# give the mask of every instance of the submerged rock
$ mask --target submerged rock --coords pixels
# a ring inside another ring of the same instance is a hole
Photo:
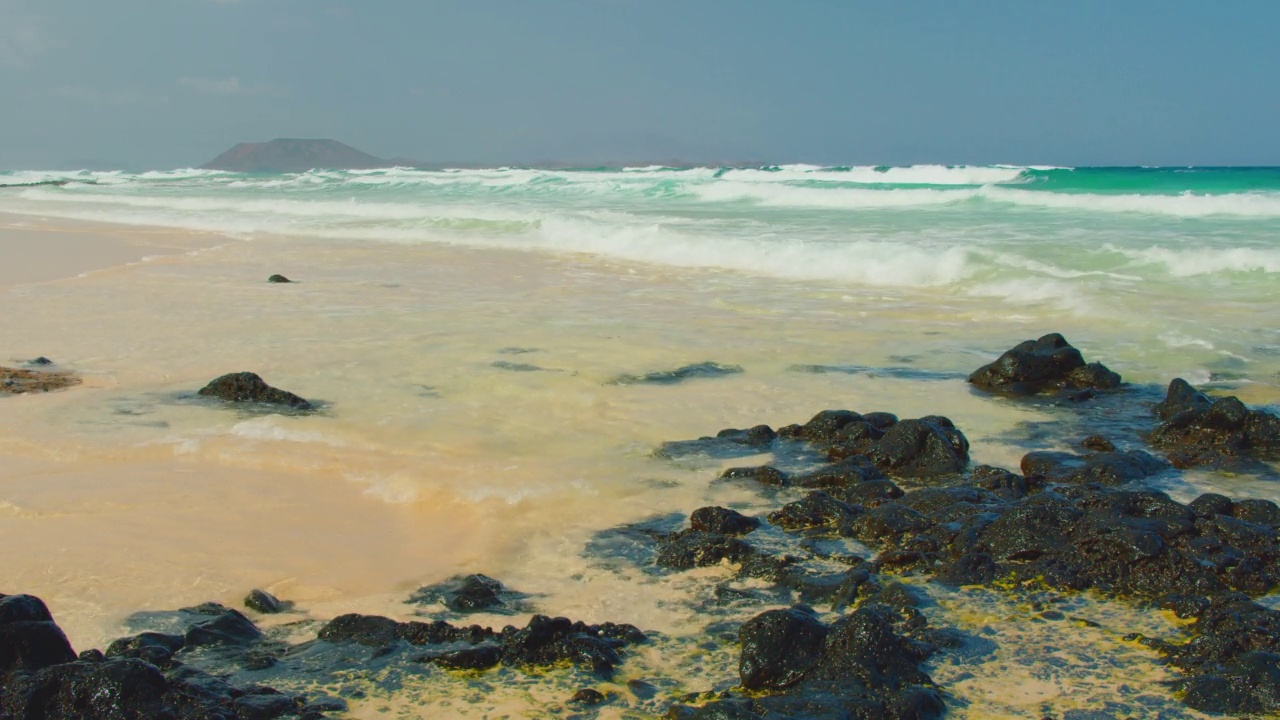
[[[968,378],[968,382],[987,392],[1013,396],[1025,396],[1046,393],[1068,393],[1095,390],[1113,390],[1121,385],[1121,377],[1100,363],[1086,363],[1079,350],[1069,344],[1061,334],[1051,333],[1034,340],[1024,341],[1000,356],[997,360],[974,371]]]
[[[268,277],[268,283],[293,283],[290,279],[282,275],[278,274],[274,274]]]
[[[245,598],[243,602],[247,608],[263,614],[275,614],[287,611],[292,608],[292,603],[280,600],[268,592],[258,589],[253,589]]]
[[[518,667],[547,667],[567,662],[604,676],[609,676],[620,659],[619,648],[645,641],[645,635],[634,626],[610,623],[591,625],[566,619],[535,615],[523,629],[508,625],[500,632],[478,626],[456,627],[444,621],[400,623],[385,617],[350,614],[336,617],[319,632],[319,639],[328,642],[352,642],[369,647],[391,650],[400,642],[415,646],[444,645],[466,643],[476,647],[459,649],[455,648],[420,657],[419,660],[458,670],[482,670],[500,663]]]
[[[742,467],[728,468],[720,474],[719,479],[727,481],[742,480],[753,480],[764,485],[781,486],[786,486],[790,484],[790,479],[787,474],[771,466],[766,465],[755,467]]]
[[[455,577],[441,583],[421,588],[410,597],[408,602],[418,604],[442,603],[450,610],[460,613],[489,612],[515,612],[523,609],[518,601],[526,597],[524,594],[508,589],[500,581],[481,574],[473,574],[466,576]]]
[[[299,410],[313,410],[312,404],[298,395],[269,386],[260,376],[251,372],[239,372],[220,376],[198,391],[198,395],[218,398],[230,402],[243,402],[285,406]]]
[[[716,377],[742,373],[744,368],[734,365],[725,365],[714,362],[703,362],[684,366],[672,370],[651,372],[643,375],[621,375],[613,379],[609,384],[618,385],[651,384],[674,384],[693,379]]]
[[[40,392],[48,392],[78,385],[82,382],[80,377],[70,372],[0,367],[0,395],[9,395]]]
[[[1113,486],[1124,484],[1150,476],[1168,469],[1166,463],[1143,451],[1113,452],[1102,452],[1085,455],[1078,455],[1062,452],[1041,451],[1029,453],[1022,458],[1021,465],[1024,475],[1043,475],[1049,482],[1078,484],[1087,483],[1096,483]]]
[[[575,693],[568,701],[568,703],[581,705],[592,706],[600,704],[608,700],[606,695],[592,688],[583,688]]]
[[[1280,418],[1267,412],[1250,409],[1234,396],[1212,400],[1197,391],[1180,377],[1171,382],[1165,399],[1154,407],[1155,415],[1163,421],[1150,436],[1150,444],[1164,451],[1174,465],[1181,468],[1232,463],[1247,459],[1270,459],[1280,455]]]

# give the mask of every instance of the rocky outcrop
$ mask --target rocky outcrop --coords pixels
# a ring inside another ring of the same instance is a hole
[[[1116,447],[1141,440],[1141,421],[1121,443],[1073,426],[1080,452],[1038,450],[1024,455],[1019,473],[991,466],[967,467],[968,442],[949,420],[937,416],[902,421],[892,414],[826,410],[801,425],[782,426],[764,449],[774,452],[773,464],[725,469],[716,482],[753,482],[761,497],[781,504],[766,516],[772,530],[735,536],[708,526],[648,534],[656,545],[653,563],[672,572],[718,564],[737,569],[734,579],[772,582],[777,592],[717,587],[718,602],[830,602],[833,611],[856,608],[828,626],[806,607],[767,611],[742,626],[741,686],[747,693],[732,691],[700,699],[706,704],[673,707],[669,718],[932,717],[943,712],[939,693],[918,673],[922,636],[889,621],[894,638],[870,629],[876,607],[888,605],[909,616],[916,601],[883,579],[887,573],[925,574],[946,585],[982,585],[1022,593],[1095,590],[1115,598],[1160,604],[1199,621],[1186,627],[1191,641],[1146,639],[1185,674],[1177,685],[1184,703],[1206,712],[1240,714],[1280,711],[1280,613],[1249,601],[1280,588],[1280,505],[1266,499],[1233,499],[1210,492],[1184,504],[1143,483],[1177,468],[1144,451]],[[1155,410],[1163,423],[1150,438],[1159,448],[1197,458],[1272,458],[1275,416],[1246,408],[1234,398],[1211,400],[1178,380]],[[868,646],[902,651],[873,666],[893,669],[878,676],[855,658],[835,672],[824,660],[841,627],[861,617],[858,634],[880,638]],[[854,538],[875,551],[869,562],[821,549],[824,542],[837,549],[844,538]],[[849,561],[846,572],[814,572],[817,559]],[[796,537],[797,545],[781,551],[776,530]],[[814,467],[805,445],[819,451],[829,462]],[[690,453],[726,448],[703,439]],[[1115,408],[1102,409],[1111,435]],[[1047,610],[1044,620],[1062,619],[1062,614]]]
[[[1162,422],[1150,436],[1150,444],[1165,452],[1171,462],[1179,468],[1212,465],[1223,465],[1250,459],[1270,459],[1280,456],[1280,418],[1266,412],[1249,408],[1235,397],[1226,397],[1213,400],[1198,392],[1185,380],[1178,378],[1170,383],[1165,399],[1154,407],[1155,414]]]
[[[1011,396],[1025,396],[1049,393],[1060,393],[1073,400],[1089,399],[1095,391],[1117,389],[1121,383],[1121,377],[1100,363],[1086,363],[1080,351],[1069,344],[1061,334],[1052,333],[1035,340],[1024,341],[1001,355],[997,360],[974,371],[967,381],[980,389],[992,393]]]
[[[51,720],[148,720],[155,717],[176,720],[270,720],[285,716],[324,717],[319,707],[308,708],[307,698],[286,694],[265,686],[237,687],[174,659],[179,650],[203,642],[255,643],[261,636],[255,627],[233,610],[214,617],[199,632],[193,628],[185,636],[148,633],[114,642],[105,654],[95,650],[76,655],[41,600],[27,595],[0,596],[0,717]]]
[[[957,474],[967,466],[969,445],[963,433],[947,417],[931,416],[910,420],[900,420],[894,415],[882,412],[863,414],[847,410],[827,410],[819,413],[803,425],[789,425],[778,430],[779,437],[806,441],[823,451],[830,460],[842,462],[841,466],[824,468],[798,480],[805,487],[823,487],[863,482],[883,477],[928,478]]]
[[[217,398],[229,402],[283,406],[296,410],[311,410],[314,406],[303,398],[293,393],[278,389],[269,385],[257,374],[250,372],[239,372],[220,376],[198,391],[198,395]]]
[[[388,648],[402,642],[417,646],[446,645],[468,642],[473,648],[445,649],[420,656],[418,661],[434,663],[450,669],[481,670],[501,664],[516,667],[548,667],[567,662],[604,677],[610,676],[620,659],[620,648],[646,640],[644,634],[633,626],[608,623],[593,625],[536,614],[523,628],[508,626],[500,632],[476,626],[461,629],[443,621],[402,623],[380,616],[344,615],[333,620],[320,631],[319,639],[329,642],[353,642],[377,648]]]

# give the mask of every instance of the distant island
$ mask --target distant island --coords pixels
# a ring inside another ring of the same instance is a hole
[[[238,144],[202,166],[206,169],[248,173],[300,173],[315,169],[336,170],[357,170],[399,167],[422,169],[467,168],[483,168],[507,165],[544,169],[569,169],[589,167],[658,166],[682,168],[714,166],[723,167],[761,167],[769,164],[761,161],[695,162],[674,158],[637,159],[576,162],[547,160],[529,163],[481,163],[464,161],[424,162],[399,157],[388,159],[379,158],[332,139],[276,139],[268,142]]]
[[[304,172],[314,169],[349,170],[393,167],[403,163],[399,160],[383,160],[331,139],[276,139],[262,143],[240,143],[201,167],[209,169],[249,173],[283,173]]]

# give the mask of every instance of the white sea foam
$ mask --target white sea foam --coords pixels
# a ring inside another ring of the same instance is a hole
[[[824,181],[842,183],[912,185],[966,185],[975,186],[1018,181],[1027,169],[1019,166],[961,166],[921,165],[898,167],[857,166],[846,168],[825,168],[807,165],[786,165],[773,170],[751,169],[737,169],[726,171],[723,175],[726,179],[744,182]]]
[[[695,195],[705,202],[750,201],[763,206],[851,209],[899,208],[944,205],[965,201],[976,196],[977,190],[894,189],[882,190],[851,188],[818,188],[776,184],[746,183],[727,181],[714,184],[696,186],[692,190]]]
[[[1210,342],[1202,339],[1190,337],[1179,333],[1166,333],[1158,336],[1159,339],[1171,348],[1199,347],[1207,350],[1214,350],[1215,346]]]
[[[597,254],[648,263],[689,267],[722,268],[760,275],[792,279],[818,279],[848,281],[875,286],[933,286],[950,284],[969,276],[972,271],[967,250],[963,248],[906,247],[892,242],[851,241],[847,242],[801,243],[694,235],[669,229],[659,225],[617,227],[610,229],[573,219],[550,218],[541,222],[535,241],[539,247]]]
[[[1087,295],[1080,284],[1042,278],[1016,278],[982,283],[968,289],[967,294],[978,297],[995,297],[1019,306],[1045,304],[1061,308],[1078,315],[1092,315],[1098,313],[1096,305]]]
[[[322,443],[334,446],[341,446],[345,443],[333,438],[328,438],[319,432],[300,430],[284,426],[277,417],[263,417],[240,422],[230,428],[230,434],[250,440],[281,441],[315,443]]]
[[[1214,195],[1201,195],[1186,193],[1175,195],[1140,195],[1134,194],[1112,195],[1059,193],[1024,190],[987,186],[980,190],[982,197],[988,200],[1022,206],[1050,209],[1154,214],[1186,218],[1218,216],[1234,216],[1264,218],[1280,217],[1280,193],[1241,193]]]
[[[1140,263],[1163,265],[1171,276],[1187,277],[1226,272],[1251,272],[1280,273],[1280,250],[1235,247],[1231,248],[1204,248],[1180,250],[1161,247],[1153,247],[1125,253]]]

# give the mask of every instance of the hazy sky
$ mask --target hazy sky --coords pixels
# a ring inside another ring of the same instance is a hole
[[[1104,164],[1280,164],[1280,3],[1275,0],[1073,0],[919,0],[110,0],[0,0],[0,167],[49,167],[98,163],[154,168],[201,164],[236,142],[286,137],[331,137],[383,157],[496,162],[684,158],[837,164],[983,163]]]

